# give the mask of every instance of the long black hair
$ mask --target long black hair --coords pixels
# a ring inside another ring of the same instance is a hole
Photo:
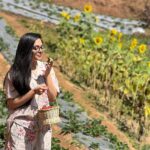
[[[8,73],[10,74],[10,78],[14,87],[20,95],[21,96],[27,93],[30,89],[30,81],[31,75],[32,59],[32,55],[33,55],[32,51],[34,43],[37,39],[41,39],[41,35],[37,33],[26,33],[20,38],[18,46],[16,51],[16,55],[14,59],[14,63],[12,65],[6,76],[8,76]],[[5,85],[5,81],[4,79],[4,83]]]

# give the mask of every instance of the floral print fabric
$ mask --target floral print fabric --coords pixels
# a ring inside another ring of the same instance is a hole
[[[48,145],[48,147],[44,146],[43,148],[38,150],[50,150],[50,145],[48,143],[52,143],[51,142],[51,129],[48,127],[43,127],[43,129],[39,131],[37,120],[37,114],[38,110],[44,106],[49,106],[49,100],[47,95],[47,91],[40,95],[35,94],[35,95],[31,101],[31,103],[29,106],[21,107],[15,110],[9,110],[9,115],[7,121],[7,127],[9,138],[7,139],[6,148],[8,150],[12,148],[12,150],[21,150],[21,144],[22,146],[22,150],[24,150],[26,145],[28,147],[27,150],[33,150],[35,146],[39,135],[40,135],[43,142],[41,145]],[[37,64],[35,72],[32,72],[31,75],[30,85],[31,89],[35,88],[37,85],[45,83],[44,76],[45,68],[46,70],[46,65],[42,62],[38,61]],[[18,93],[13,86],[12,82],[11,82],[9,74],[8,73],[8,77],[6,80],[5,85],[4,87],[7,99],[12,99],[18,97],[19,95]],[[58,81],[55,75],[54,69],[52,67],[50,74],[53,82],[58,93],[60,92],[59,88]],[[47,138],[48,139],[44,138],[46,135]],[[47,139],[50,142],[47,143]],[[20,144],[17,143],[19,142]]]

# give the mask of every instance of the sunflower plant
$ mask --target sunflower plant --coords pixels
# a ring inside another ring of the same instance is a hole
[[[71,16],[68,12],[61,12],[62,20],[59,25],[57,30],[59,34],[59,42],[57,45],[59,52],[59,56],[61,60],[61,64],[60,65],[68,76],[74,81],[78,84],[94,88],[96,90],[100,91],[104,91],[104,101],[100,101],[101,104],[108,108],[109,111],[113,111],[114,107],[115,107],[116,112],[121,112],[123,114],[131,114],[132,111],[132,116],[128,116],[138,120],[139,124],[139,134],[141,130],[142,131],[144,124],[142,120],[145,115],[144,111],[145,107],[146,99],[148,99],[148,91],[150,91],[149,83],[150,65],[150,61],[148,57],[148,48],[146,44],[140,42],[137,38],[129,39],[125,39],[123,34],[115,29],[105,32],[95,28],[93,25],[93,22],[97,22],[98,18],[96,18],[92,13],[92,5],[86,4],[82,13]],[[116,97],[117,95],[117,99],[113,102],[111,97]],[[121,103],[119,107],[113,105],[116,103]],[[149,112],[147,108],[146,106],[146,112]]]

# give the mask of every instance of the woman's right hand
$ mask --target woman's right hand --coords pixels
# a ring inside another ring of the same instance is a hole
[[[47,84],[41,84],[39,85],[35,88],[33,89],[35,93],[36,94],[40,95],[45,92],[48,88],[46,85]]]

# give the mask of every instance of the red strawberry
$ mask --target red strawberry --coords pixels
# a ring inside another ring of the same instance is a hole
[[[57,100],[49,100],[49,102],[55,102]]]
[[[42,110],[47,110],[53,107],[51,106],[44,106],[43,105]]]
[[[49,109],[53,107],[54,106],[47,106],[47,109]]]
[[[42,108],[43,109],[45,109],[46,108],[45,104]]]

